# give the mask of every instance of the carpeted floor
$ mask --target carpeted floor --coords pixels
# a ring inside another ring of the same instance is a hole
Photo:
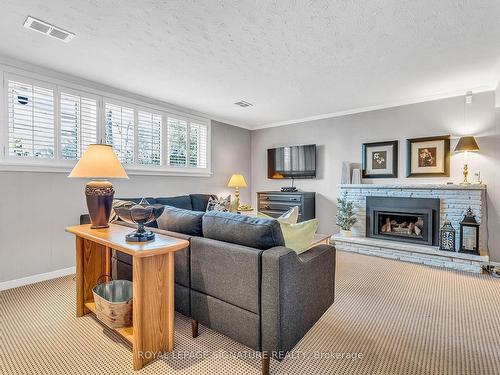
[[[335,303],[322,318],[296,346],[295,351],[304,355],[278,362],[271,361],[271,374],[443,374],[475,374],[479,375],[500,374],[500,281],[485,276],[446,270],[349,253],[338,252]],[[74,314],[75,286],[71,276],[0,292],[0,374],[131,374],[131,351],[115,332],[103,328],[91,315],[77,319]],[[215,332],[201,326],[199,338],[191,339],[189,319],[176,315],[176,349],[172,355],[149,365],[138,373],[153,374],[260,374],[260,362],[243,346]],[[362,353],[362,359],[334,358],[328,353]]]

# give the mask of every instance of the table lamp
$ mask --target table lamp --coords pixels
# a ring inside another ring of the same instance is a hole
[[[472,136],[465,136],[460,138],[455,148],[454,152],[463,152],[464,154],[463,177],[463,181],[459,184],[464,185],[469,185],[470,183],[468,180],[468,152],[479,151],[479,147],[474,137]]]
[[[69,178],[89,178],[93,180],[86,184],[85,191],[87,205],[91,222],[91,228],[95,229],[109,227],[109,219],[112,207],[114,192],[113,186],[106,178],[116,178],[129,179],[123,167],[119,161],[111,145],[101,144],[91,144],[70,173]]]
[[[241,207],[240,206],[240,199],[239,201],[240,194],[239,189],[242,188],[246,188],[247,186],[246,182],[242,174],[233,174],[230,179],[227,186],[230,187],[234,187],[235,189],[235,195],[237,202],[237,208]]]

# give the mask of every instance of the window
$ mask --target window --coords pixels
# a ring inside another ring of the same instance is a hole
[[[205,124],[197,123],[193,121],[169,116],[168,119],[168,162],[170,166],[194,168],[198,168],[202,169],[207,168],[208,152],[208,126]]]
[[[162,131],[161,132],[162,124],[162,120],[161,115],[154,114],[149,112],[139,111],[138,114],[138,163],[146,165],[161,165]]]
[[[189,150],[189,166],[197,168],[207,168],[207,152],[208,134],[208,130],[206,125],[199,124],[192,122],[190,124],[190,129],[189,133],[190,137]]]
[[[210,122],[206,119],[154,104],[140,101],[135,98],[106,93],[99,89],[48,77],[0,65],[0,73],[3,77],[3,92],[0,97],[4,99],[0,104],[0,113],[4,114],[0,121],[0,171],[9,170],[69,172],[74,164],[83,154],[90,144],[103,142],[112,146],[119,160],[130,174],[153,174],[206,175],[210,173]]]
[[[168,116],[168,164],[171,166],[181,167],[186,167],[187,155],[187,121],[177,118]]]
[[[89,145],[97,142],[97,103],[95,99],[74,95],[63,92],[60,95],[61,151],[61,158],[68,160],[78,160]]]
[[[121,163],[126,164],[133,164],[134,160],[134,109],[125,107],[118,105],[106,103],[105,108],[105,136],[106,144],[112,145]]]
[[[55,133],[54,128],[54,90],[26,83],[8,80],[8,143],[9,155],[19,157],[50,158],[54,158],[54,137]]]

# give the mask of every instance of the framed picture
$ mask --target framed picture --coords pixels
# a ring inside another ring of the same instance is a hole
[[[450,135],[443,136],[407,139],[407,177],[450,177]]]
[[[369,143],[364,143],[362,146],[362,178],[398,178],[398,141],[397,141],[392,141]]]

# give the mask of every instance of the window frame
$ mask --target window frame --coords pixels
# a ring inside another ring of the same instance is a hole
[[[134,98],[132,93],[130,97],[114,94],[111,90],[104,90],[73,83],[69,81],[49,77],[0,64],[0,73],[2,77],[2,88],[0,92],[0,171],[58,172],[69,173],[77,161],[73,160],[61,159],[61,123],[60,104],[61,92],[96,100],[97,106],[97,143],[105,142],[105,107],[106,103],[128,107],[134,110],[134,164],[124,165],[127,174],[136,175],[198,176],[207,177],[211,175],[211,123],[209,119],[176,110],[162,105],[158,105]],[[8,89],[8,80],[12,80],[51,89],[53,93],[54,103],[54,157],[50,159],[45,159],[33,157],[18,157],[9,155]],[[138,164],[138,117],[139,111],[151,113],[161,116],[162,125],[161,134],[161,165]],[[182,119],[187,121],[187,162],[185,167],[168,165],[168,116]],[[206,156],[207,164],[206,168],[189,167],[189,131],[191,122],[207,126],[207,133]]]

